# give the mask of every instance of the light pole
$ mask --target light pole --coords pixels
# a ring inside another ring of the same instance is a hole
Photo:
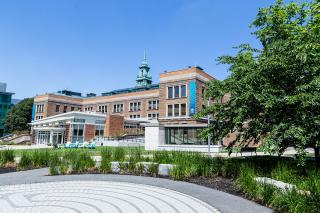
[[[211,157],[211,141],[210,126],[210,112],[207,117],[208,121],[208,127],[209,131],[208,136],[208,156]],[[211,97],[209,97],[208,102],[208,108],[210,105]]]

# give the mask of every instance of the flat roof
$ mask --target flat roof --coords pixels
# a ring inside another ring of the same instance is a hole
[[[120,94],[136,92],[150,90],[159,89],[159,84],[152,84],[152,85],[140,87],[134,87],[122,89],[115,90],[108,92],[102,93],[102,96],[108,96]]]
[[[16,93],[6,92],[0,92],[1,95],[14,95]]]

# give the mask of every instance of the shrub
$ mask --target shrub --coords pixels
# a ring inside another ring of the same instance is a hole
[[[59,170],[58,168],[60,164],[60,162],[61,162],[57,153],[56,152],[54,153],[51,155],[50,154],[49,165],[49,175],[57,175],[59,174]]]
[[[113,160],[116,161],[120,162],[125,160],[126,154],[126,150],[122,147],[117,147],[114,149],[113,156]]]
[[[112,151],[108,148],[104,148],[101,152],[101,161],[100,172],[105,173],[107,173],[111,171],[111,165],[112,155]]]
[[[132,161],[137,162],[141,161],[142,159],[142,152],[140,148],[134,148],[130,149],[130,154],[129,154]]]
[[[0,151],[0,166],[7,166],[5,165],[9,163],[13,163],[15,162],[14,157],[15,159],[15,154],[13,150],[2,150],[4,151]]]
[[[157,176],[158,174],[158,167],[159,167],[158,163],[151,163],[150,165],[149,163],[148,169],[148,173],[153,176]]]
[[[50,164],[49,163],[50,154],[48,150],[43,151],[37,150],[32,153],[32,159],[34,167],[38,168],[41,167],[46,167]]]
[[[254,169],[247,165],[243,165],[240,169],[240,174],[236,181],[242,191],[250,198],[257,198],[258,192],[258,185],[256,181],[254,179],[256,176]]]
[[[221,176],[228,177],[237,177],[239,174],[239,170],[240,166],[237,160],[231,159],[225,159],[223,162],[221,174],[223,175]]]
[[[298,178],[295,174],[296,174],[296,170],[295,170],[285,163],[283,162],[278,162],[275,167],[271,172],[271,177],[274,179],[282,181],[289,183],[293,183],[295,184],[299,183]]]
[[[123,173],[121,174],[126,173],[128,172],[128,163],[126,162],[119,162],[119,167],[120,173]]]
[[[178,164],[172,168],[169,172],[169,177],[173,179],[174,180],[183,180],[185,177],[186,169],[184,165]]]
[[[80,151],[76,156],[75,161],[73,161],[72,168],[72,172],[79,173],[83,173],[87,172],[95,167],[95,163],[93,159],[91,157],[89,153],[90,152],[84,151]]]
[[[62,161],[59,165],[59,174],[64,175],[68,174],[68,168],[69,170],[68,165],[65,161]]]
[[[79,151],[80,150],[67,150],[64,152],[63,159],[67,161],[66,162],[72,166],[76,163],[78,157]]]
[[[128,165],[126,166],[128,166],[128,170],[130,173],[134,173],[136,169],[136,166],[137,160],[134,156],[130,156],[129,159]]]
[[[301,194],[295,189],[291,190],[283,191],[279,191],[275,195],[272,201],[272,206],[278,210],[278,212],[290,212],[305,213],[309,212],[311,213],[313,211],[309,211],[309,207],[307,206],[306,205],[305,197]]]
[[[136,172],[139,174],[144,174],[145,172],[145,168],[143,163],[138,163],[136,166]]]
[[[273,197],[277,189],[277,187],[276,189],[273,185],[267,184],[260,184],[259,187],[259,196],[263,203],[267,205],[271,204],[273,199]]]
[[[32,158],[30,154],[26,152],[23,152],[19,163],[18,165],[18,169],[21,170],[25,170],[34,168],[33,167],[33,163]]]
[[[167,164],[172,162],[172,159],[168,151],[156,151],[154,152],[153,153],[153,161],[158,163],[161,164]]]

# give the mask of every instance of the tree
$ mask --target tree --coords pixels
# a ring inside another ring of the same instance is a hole
[[[230,146],[236,143],[242,146],[246,146],[248,142],[261,143],[266,150],[280,154],[289,146],[293,146],[297,149],[299,162],[303,164],[306,147],[313,147],[315,151],[316,163],[320,167],[320,29],[320,1],[316,0],[306,3],[294,3],[284,4],[282,0],[277,0],[275,4],[265,8],[259,9],[257,16],[251,26],[255,30],[253,33],[261,43],[261,48],[257,49],[253,48],[249,45],[239,45],[237,54],[233,56],[222,56],[217,59],[220,63],[230,65],[230,74],[224,81],[214,81],[209,83],[206,97],[214,100],[215,104],[200,112],[198,116],[212,115],[213,122],[206,132],[211,134],[212,139],[216,141],[226,136],[231,132],[236,133],[236,138]],[[230,94],[229,100],[223,104],[218,101],[226,94]]]
[[[11,108],[6,117],[4,123],[5,130],[6,132],[25,131],[29,131],[30,129],[30,125],[28,125],[31,121],[32,117],[33,99],[34,98],[26,98]]]

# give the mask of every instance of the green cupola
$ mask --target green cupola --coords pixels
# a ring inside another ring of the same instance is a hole
[[[146,51],[145,53],[144,51],[144,58],[142,63],[139,67],[139,74],[137,75],[136,84],[137,87],[143,87],[148,86],[152,84],[152,78],[149,72],[150,68],[147,63]]]

